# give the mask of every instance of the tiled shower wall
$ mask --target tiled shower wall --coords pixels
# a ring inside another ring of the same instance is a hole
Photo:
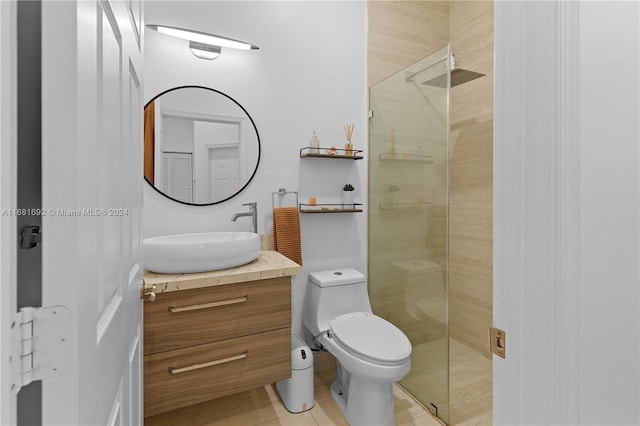
[[[449,327],[450,337],[470,346],[487,357],[491,357],[488,346],[488,330],[492,323],[492,273],[493,161],[493,1],[451,1],[449,11],[449,24],[450,40],[459,68],[482,73],[486,76],[452,88],[450,96],[451,129],[450,150],[450,179],[449,276]]]
[[[448,44],[448,2],[373,1],[368,3],[368,87],[375,87],[370,94],[370,107],[376,116],[370,120],[369,131],[369,291],[374,312],[400,327],[410,338],[414,344],[444,337],[444,323],[437,322],[437,330],[427,330],[423,321],[415,319],[418,303],[427,297],[419,284],[424,282],[421,276],[425,266],[441,271],[435,280],[443,288],[443,273],[446,269],[446,189],[447,164],[446,120],[441,111],[446,104],[446,90],[417,85],[418,81],[405,81],[401,75],[382,81]],[[393,152],[409,155],[417,154],[434,156],[434,165],[411,162],[382,161],[378,159]],[[423,89],[439,99],[433,99],[436,108],[428,107],[423,98]],[[440,298],[440,311],[444,312],[445,299]],[[399,207],[412,205],[417,207],[407,209]],[[416,72],[425,67],[421,65],[416,67]],[[446,357],[446,349],[441,355]],[[428,259],[427,265],[421,262]]]
[[[413,63],[446,46],[448,42],[449,22],[448,15],[449,1],[369,1],[367,5],[368,9],[368,46],[367,57],[368,87]]]
[[[459,67],[486,74],[485,77],[452,88],[450,111],[451,117],[450,167],[449,292],[449,336],[464,343],[488,357],[488,329],[492,322],[492,189],[493,54],[493,1],[368,1],[368,46],[367,59],[369,87],[451,42]],[[432,211],[431,222],[445,224],[447,211],[443,209]],[[414,231],[411,226],[397,227],[396,240],[404,238],[403,233]],[[374,249],[392,251],[398,249],[394,245],[385,243]],[[433,230],[426,236],[432,241],[438,240],[437,232]],[[372,187],[371,191],[384,190]],[[375,241],[369,241],[373,248]]]

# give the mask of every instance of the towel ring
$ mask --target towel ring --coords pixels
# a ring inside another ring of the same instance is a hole
[[[279,188],[278,192],[272,192],[272,209],[279,207],[289,207],[290,205],[284,203],[285,199],[287,195],[295,195],[295,203],[291,207],[295,206],[297,209],[298,205],[298,191],[288,191],[284,188]]]

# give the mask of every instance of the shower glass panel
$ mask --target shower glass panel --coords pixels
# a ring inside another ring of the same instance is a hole
[[[370,110],[374,113],[369,123],[369,272],[368,276],[370,297],[374,312],[399,327],[409,338],[413,347],[411,372],[399,383],[413,396],[445,422],[449,422],[448,379],[448,314],[447,310],[448,244],[448,216],[449,78],[450,50],[446,47],[369,88]]]

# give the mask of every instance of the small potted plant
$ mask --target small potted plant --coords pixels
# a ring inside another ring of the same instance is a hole
[[[342,207],[346,209],[347,208],[352,209],[350,208],[354,208],[354,192],[355,188],[350,184],[347,184],[343,186],[342,197]]]

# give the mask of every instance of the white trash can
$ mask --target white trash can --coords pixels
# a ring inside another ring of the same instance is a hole
[[[276,388],[287,410],[292,413],[298,413],[306,411],[310,409],[314,406],[314,384],[313,353],[300,337],[293,335],[291,336],[292,358],[292,371],[291,378],[276,382]]]

